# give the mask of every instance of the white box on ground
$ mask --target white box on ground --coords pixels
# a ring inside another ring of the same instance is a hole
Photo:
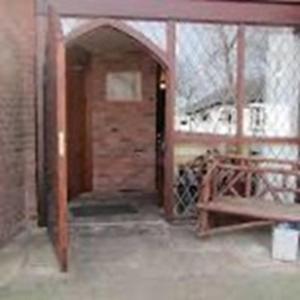
[[[283,261],[296,261],[297,259],[298,253],[299,237],[299,233],[297,230],[289,228],[286,226],[279,225],[279,226],[273,228],[273,238],[272,255],[273,259],[275,259]]]

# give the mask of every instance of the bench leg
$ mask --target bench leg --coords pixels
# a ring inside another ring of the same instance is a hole
[[[200,235],[204,234],[208,232],[210,228],[209,223],[209,212],[204,210],[201,210],[199,214],[199,224],[198,224]]]

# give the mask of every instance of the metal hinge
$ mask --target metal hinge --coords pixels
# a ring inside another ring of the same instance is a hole
[[[60,131],[58,135],[58,144],[59,156],[61,157],[65,157],[65,133],[64,131]]]

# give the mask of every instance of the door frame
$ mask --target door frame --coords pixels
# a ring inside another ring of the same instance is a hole
[[[44,159],[43,163],[44,171],[43,185],[44,195],[43,199],[45,212],[46,222],[49,236],[57,256],[61,271],[65,272],[68,268],[68,257],[69,249],[68,226],[67,187],[67,168],[66,119],[66,74],[65,47],[59,17],[50,5],[47,17],[48,24],[46,32],[46,38],[44,67],[46,72],[43,79],[45,88],[43,100],[44,108],[43,123],[44,137],[43,141]],[[48,141],[48,145],[44,144]]]

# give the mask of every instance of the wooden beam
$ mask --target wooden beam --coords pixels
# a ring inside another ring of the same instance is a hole
[[[174,124],[175,106],[176,84],[176,24],[170,20],[167,25],[167,51],[168,63],[169,67],[167,71],[167,91],[166,98],[165,121],[165,137],[164,172],[165,176],[164,181],[164,207],[166,216],[169,220],[173,217],[174,199],[173,182],[174,184]]]
[[[219,197],[218,200],[215,199],[207,204],[201,203],[197,205],[200,210],[207,210],[208,212],[219,213],[224,214],[235,215],[242,217],[246,217],[277,222],[300,222],[300,204],[283,204],[256,198],[249,198],[235,197],[229,196],[227,197]]]
[[[277,145],[285,145],[283,146],[292,145],[300,145],[300,138],[276,137],[247,137],[245,136],[240,139],[234,136],[224,135],[218,134],[196,133],[183,132],[175,131],[175,139],[176,143],[190,144],[209,145],[227,144],[230,145],[237,145],[240,143],[249,145],[252,144],[260,145],[258,144]]]
[[[267,173],[274,174],[279,174],[289,176],[299,176],[300,172],[298,171],[293,170],[289,170],[283,167],[282,168],[272,167],[265,167],[253,166],[249,167],[247,166],[239,166],[231,164],[222,163],[218,163],[218,167],[225,170],[239,171],[244,173],[250,171],[257,174]]]
[[[244,118],[245,96],[245,49],[246,45],[245,36],[245,27],[242,25],[238,27],[237,38],[237,70],[236,77],[237,75],[236,84],[236,101],[237,123],[237,131],[236,133],[238,141],[240,141],[237,146],[238,146],[238,153],[240,154],[244,153],[244,146],[245,146],[242,142],[242,138],[244,135]]]
[[[219,234],[233,233],[234,232],[243,230],[252,229],[259,227],[266,227],[274,225],[277,222],[267,220],[267,221],[262,220],[264,221],[253,221],[231,225],[216,227],[208,230],[204,232],[201,232],[197,235],[202,238],[206,238]]]
[[[267,24],[272,25],[300,25],[300,3],[295,1],[291,4],[283,0],[274,2],[266,1],[225,1],[218,0],[214,1],[196,0],[121,0],[84,0],[48,0],[48,2],[55,6],[61,16],[89,18],[96,17],[122,18],[137,19],[166,20],[174,20],[225,23]],[[45,5],[43,0],[38,0],[37,14],[45,14]]]
[[[292,167],[296,170],[300,167],[300,161],[288,160],[272,158],[268,158],[260,156],[245,156],[237,155],[227,154],[225,155],[218,155],[217,158],[218,161],[222,161],[235,160],[245,164],[254,163],[259,164],[257,163],[262,163],[279,165],[283,165],[287,166]]]
[[[42,16],[36,18],[36,77],[37,86],[36,93],[36,107],[35,105],[36,113],[36,127],[37,143],[36,147],[37,165],[37,182],[38,204],[37,202],[38,210],[38,225],[44,227],[47,225],[47,206],[45,192],[45,158],[44,156],[45,152],[44,137],[45,131],[44,124],[44,100],[45,96],[44,81],[44,66],[45,62],[46,42],[47,22],[47,18]]]

